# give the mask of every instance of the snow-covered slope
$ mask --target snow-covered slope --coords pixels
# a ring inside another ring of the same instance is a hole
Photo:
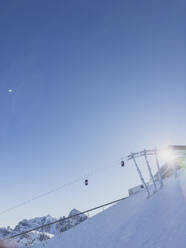
[[[144,191],[132,196],[125,200],[89,219],[85,222],[55,238],[48,241],[45,247],[48,248],[125,248],[185,248],[186,246],[186,172],[182,171],[180,176],[176,179],[172,177],[168,179],[163,189],[155,194],[149,199],[147,201]],[[42,248],[40,244],[37,248]]]
[[[18,237],[14,240],[19,247],[25,247],[42,242],[42,243],[60,233],[68,230],[84,221],[88,218],[87,216],[83,214],[83,215],[76,216],[72,218],[50,226],[48,226],[43,230],[33,231],[30,233],[22,235]],[[11,227],[5,228],[0,228],[0,238],[5,238],[21,233],[42,225],[48,224],[48,223],[56,221],[57,219],[52,217],[49,215],[42,217],[37,217],[29,220],[25,219],[21,221],[16,225],[14,229],[9,228]],[[81,212],[77,211],[79,210],[74,209],[69,213],[69,216],[72,216]]]

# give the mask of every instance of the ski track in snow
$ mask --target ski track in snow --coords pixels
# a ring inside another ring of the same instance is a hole
[[[53,239],[49,240],[45,247],[48,248],[125,248],[186,248],[186,171],[181,171],[182,174],[176,179],[172,178],[168,179],[163,189],[156,193],[148,201],[146,198],[145,192],[138,193],[98,214],[83,223]],[[34,248],[43,248],[42,244]]]

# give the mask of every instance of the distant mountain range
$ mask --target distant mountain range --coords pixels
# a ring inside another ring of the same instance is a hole
[[[44,242],[62,232],[64,232],[70,229],[84,221],[88,218],[86,214],[81,214],[81,215],[73,217],[69,219],[63,220],[65,218],[59,218],[62,220],[60,222],[46,227],[42,230],[33,231],[30,233],[22,235],[14,239],[18,247],[29,247],[33,245],[37,244],[41,242]],[[48,224],[48,223],[56,221],[57,219],[49,215],[42,217],[37,217],[29,220],[25,219],[21,221],[16,225],[14,229],[10,227],[6,228],[0,228],[0,239],[8,238],[9,237],[26,231],[42,225]],[[73,209],[69,214],[68,216],[72,216],[77,214],[81,212],[77,211],[79,210]]]

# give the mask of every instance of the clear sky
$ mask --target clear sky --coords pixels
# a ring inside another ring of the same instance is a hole
[[[186,120],[186,79],[185,0],[124,0],[34,0],[30,1],[20,0],[0,1],[0,160],[1,172],[0,189],[1,201],[0,212],[8,208],[77,178],[86,175],[91,171],[105,169],[91,177],[89,187],[83,186],[83,180],[49,196],[30,203],[30,204],[0,216],[0,226],[13,225],[21,219],[50,214],[57,217],[67,214],[74,207],[83,210],[125,195],[128,188],[139,182],[132,163],[122,170],[119,165],[120,158],[131,152],[148,148],[161,147],[171,144],[186,144],[185,124]],[[106,166],[117,166],[107,171]],[[9,94],[8,89],[14,90]],[[145,163],[141,161],[142,168]]]

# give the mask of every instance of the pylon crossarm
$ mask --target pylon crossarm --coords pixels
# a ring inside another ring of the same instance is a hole
[[[141,157],[147,155],[149,156],[150,155],[154,155],[161,150],[156,149],[151,149],[149,150],[145,150],[145,152],[143,151],[138,152],[134,153],[131,154],[127,156],[127,161],[131,160],[131,158],[132,160],[134,155],[134,159],[135,158]]]

